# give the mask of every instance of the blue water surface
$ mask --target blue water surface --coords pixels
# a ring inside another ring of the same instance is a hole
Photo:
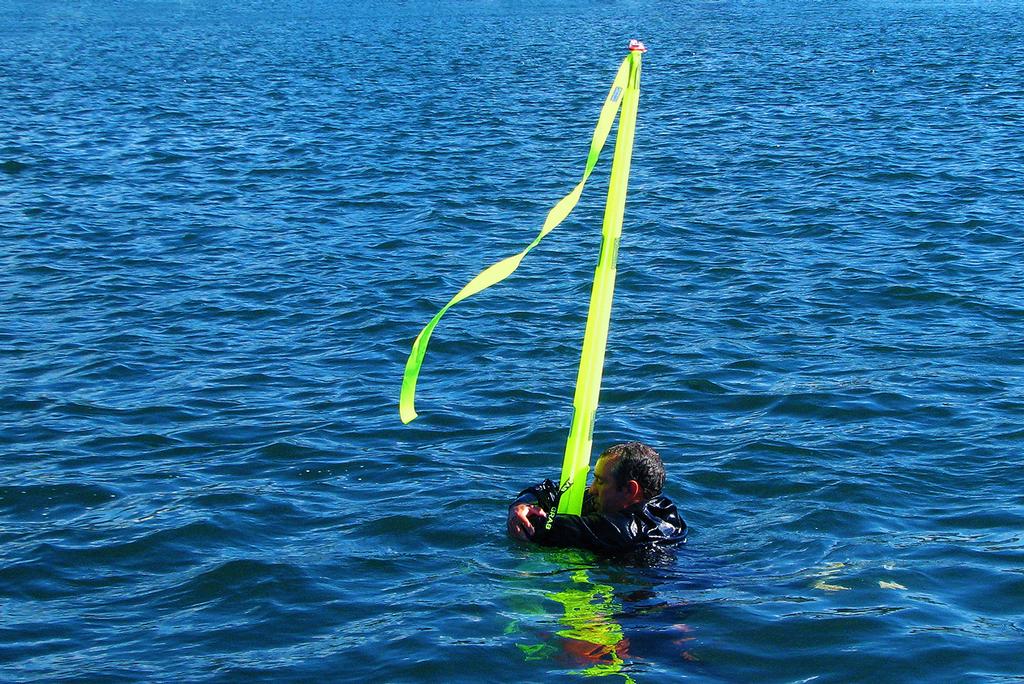
[[[0,677],[6,681],[575,681],[593,675],[620,681],[1018,681],[1024,674],[1024,607],[1024,240],[1024,4],[1011,0],[653,2],[649,0],[256,1],[0,0]],[[565,441],[611,154],[607,149],[578,209],[505,283],[451,310],[435,332],[420,381],[417,422],[401,426],[396,406],[403,365],[418,330],[473,274],[530,243],[550,206],[577,182],[601,101],[632,36],[647,42],[635,151],[596,445],[641,438],[660,449],[692,535],[677,557],[647,568],[606,561],[583,552],[537,550],[504,537],[505,503],[524,485],[557,474]]]

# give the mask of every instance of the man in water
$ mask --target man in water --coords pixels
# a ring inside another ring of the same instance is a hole
[[[547,528],[548,517],[559,496],[557,485],[550,480],[524,490],[510,507],[507,520],[507,532],[514,538],[547,546],[577,547],[607,554],[620,554],[643,548],[658,548],[686,541],[686,525],[673,503],[661,494],[665,479],[665,470],[660,457],[654,449],[639,442],[631,442],[610,447],[601,454],[594,468],[594,478],[584,497],[581,516],[556,514]]]

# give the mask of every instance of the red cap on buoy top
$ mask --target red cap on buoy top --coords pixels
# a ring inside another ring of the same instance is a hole
[[[643,42],[636,39],[631,39],[629,43],[628,50],[633,51],[646,52],[647,49]]]

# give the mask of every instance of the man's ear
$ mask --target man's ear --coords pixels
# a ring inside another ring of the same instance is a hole
[[[637,480],[629,480],[626,485],[627,492],[628,496],[631,501],[638,502],[642,500],[642,488]]]

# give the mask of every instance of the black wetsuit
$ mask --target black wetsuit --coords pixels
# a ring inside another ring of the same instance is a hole
[[[546,546],[575,547],[612,555],[622,554],[645,548],[660,548],[685,542],[687,528],[674,503],[662,495],[635,504],[617,513],[607,514],[595,512],[593,498],[586,491],[580,516],[560,514],[554,516],[550,529],[545,528],[545,520],[531,519],[536,531],[531,541]],[[540,484],[523,490],[512,505],[523,503],[539,505],[548,514],[557,500],[559,487],[549,479]]]

